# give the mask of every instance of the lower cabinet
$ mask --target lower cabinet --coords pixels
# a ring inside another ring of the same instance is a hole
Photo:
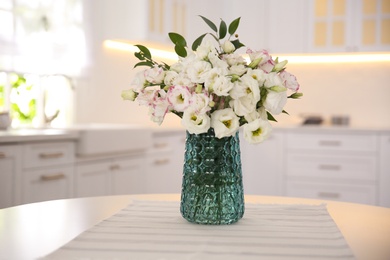
[[[244,190],[245,194],[258,195],[279,196],[283,194],[283,134],[274,132],[267,140],[259,144],[249,144],[244,138],[240,138],[243,180]]]
[[[126,157],[107,158],[96,160],[90,160],[83,162],[77,162],[76,166],[75,189],[75,197],[83,197],[113,195],[130,194],[145,193],[145,159],[141,156],[128,156]]]
[[[384,134],[380,136],[379,143],[379,161],[380,165],[379,176],[379,205],[382,206],[386,207],[390,207],[390,134]]]
[[[159,132],[154,134],[153,139],[153,149],[149,152],[147,157],[146,192],[149,193],[180,193],[181,191],[183,169],[185,145],[185,131],[173,131],[171,132]]]
[[[20,170],[21,158],[17,155],[20,154],[20,147],[16,145],[0,145],[0,209],[3,208],[12,206],[17,204],[19,199],[18,192],[20,185],[20,178],[19,180]]]

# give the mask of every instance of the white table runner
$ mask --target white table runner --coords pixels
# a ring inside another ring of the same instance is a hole
[[[237,224],[216,226],[192,224],[183,219],[179,213],[179,202],[150,201],[136,201],[116,214],[96,225],[45,258],[46,259],[158,259],[162,260],[175,259],[214,259],[218,260],[241,259],[249,260],[256,259],[356,259],[338,228],[326,209],[326,205],[282,205],[260,204],[246,204],[244,217]]]

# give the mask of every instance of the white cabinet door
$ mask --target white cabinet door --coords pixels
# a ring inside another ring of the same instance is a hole
[[[23,203],[28,203],[51,200],[58,199],[72,198],[73,180],[74,168],[72,164],[68,166],[62,166],[32,169],[23,171]]]
[[[144,158],[132,158],[128,157],[130,158],[117,159],[113,162],[111,166],[110,179],[111,187],[110,191],[112,195],[131,194],[135,194],[146,193],[145,186],[145,169],[146,167]]]
[[[79,164],[76,165],[75,192],[75,197],[81,197],[100,196],[109,195],[109,185],[110,167],[111,163],[106,161],[100,161],[96,162],[92,162]]]
[[[17,188],[20,184],[19,185],[20,165],[19,146],[7,145],[1,145],[0,148],[0,208],[3,208],[13,206],[17,204],[17,196],[18,198]]]
[[[380,150],[380,154],[379,161],[380,165],[379,176],[379,206],[390,207],[390,135],[381,135],[379,144]]]
[[[241,145],[241,153],[244,190],[245,194],[262,195],[270,195],[277,196],[282,195],[283,191],[283,134],[273,132],[269,139],[260,144],[252,145],[247,143],[242,137],[240,141]]]

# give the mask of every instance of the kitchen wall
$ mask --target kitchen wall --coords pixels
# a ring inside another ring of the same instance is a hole
[[[366,62],[364,63],[340,63],[288,64],[288,70],[298,77],[304,97],[300,100],[290,100],[286,109],[292,116],[282,115],[277,117],[281,124],[296,123],[301,115],[314,114],[322,115],[328,118],[332,115],[350,115],[352,125],[367,127],[390,127],[390,62]],[[87,9],[87,18],[91,21],[89,33],[91,57],[89,68],[85,72],[85,76],[79,80],[77,94],[76,123],[133,123],[149,125],[156,125],[149,120],[147,109],[129,101],[122,101],[120,95],[122,90],[128,87],[137,70],[132,69],[137,60],[128,52],[103,48],[102,41],[111,35],[115,35],[115,30],[128,29],[127,26],[133,26],[134,39],[142,39],[143,23],[146,24],[146,18],[142,16],[142,6],[132,10],[125,22],[115,19],[115,14],[108,14],[109,5],[102,0],[93,2],[86,0],[89,5]],[[177,126],[181,123],[176,116],[170,115],[162,125],[167,126]],[[123,4],[126,8],[126,1],[122,0],[110,1],[110,4]]]

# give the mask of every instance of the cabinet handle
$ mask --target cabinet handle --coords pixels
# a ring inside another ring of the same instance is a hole
[[[341,166],[339,165],[320,165],[317,167],[321,170],[330,170],[337,171],[341,170]]]
[[[341,141],[335,140],[320,140],[319,143],[320,146],[330,146],[334,147],[341,146]]]
[[[43,153],[39,154],[39,157],[42,159],[49,159],[60,158],[64,156],[64,153],[60,152],[57,152],[53,153]]]
[[[0,152],[0,159],[5,158],[6,158],[6,154],[4,152]]]
[[[45,175],[41,175],[40,177],[41,181],[50,181],[64,179],[66,177],[65,174],[61,173],[57,173],[55,174]]]
[[[155,146],[153,147],[158,148],[163,148],[168,146],[168,143],[157,143],[153,145]]]
[[[157,159],[159,160],[155,160],[154,163],[156,165],[161,165],[169,163],[171,161],[168,159]]]
[[[110,170],[119,170],[120,169],[120,165],[116,164],[110,166]]]
[[[318,192],[318,197],[323,198],[334,199],[338,199],[340,198],[340,194],[335,192]]]

